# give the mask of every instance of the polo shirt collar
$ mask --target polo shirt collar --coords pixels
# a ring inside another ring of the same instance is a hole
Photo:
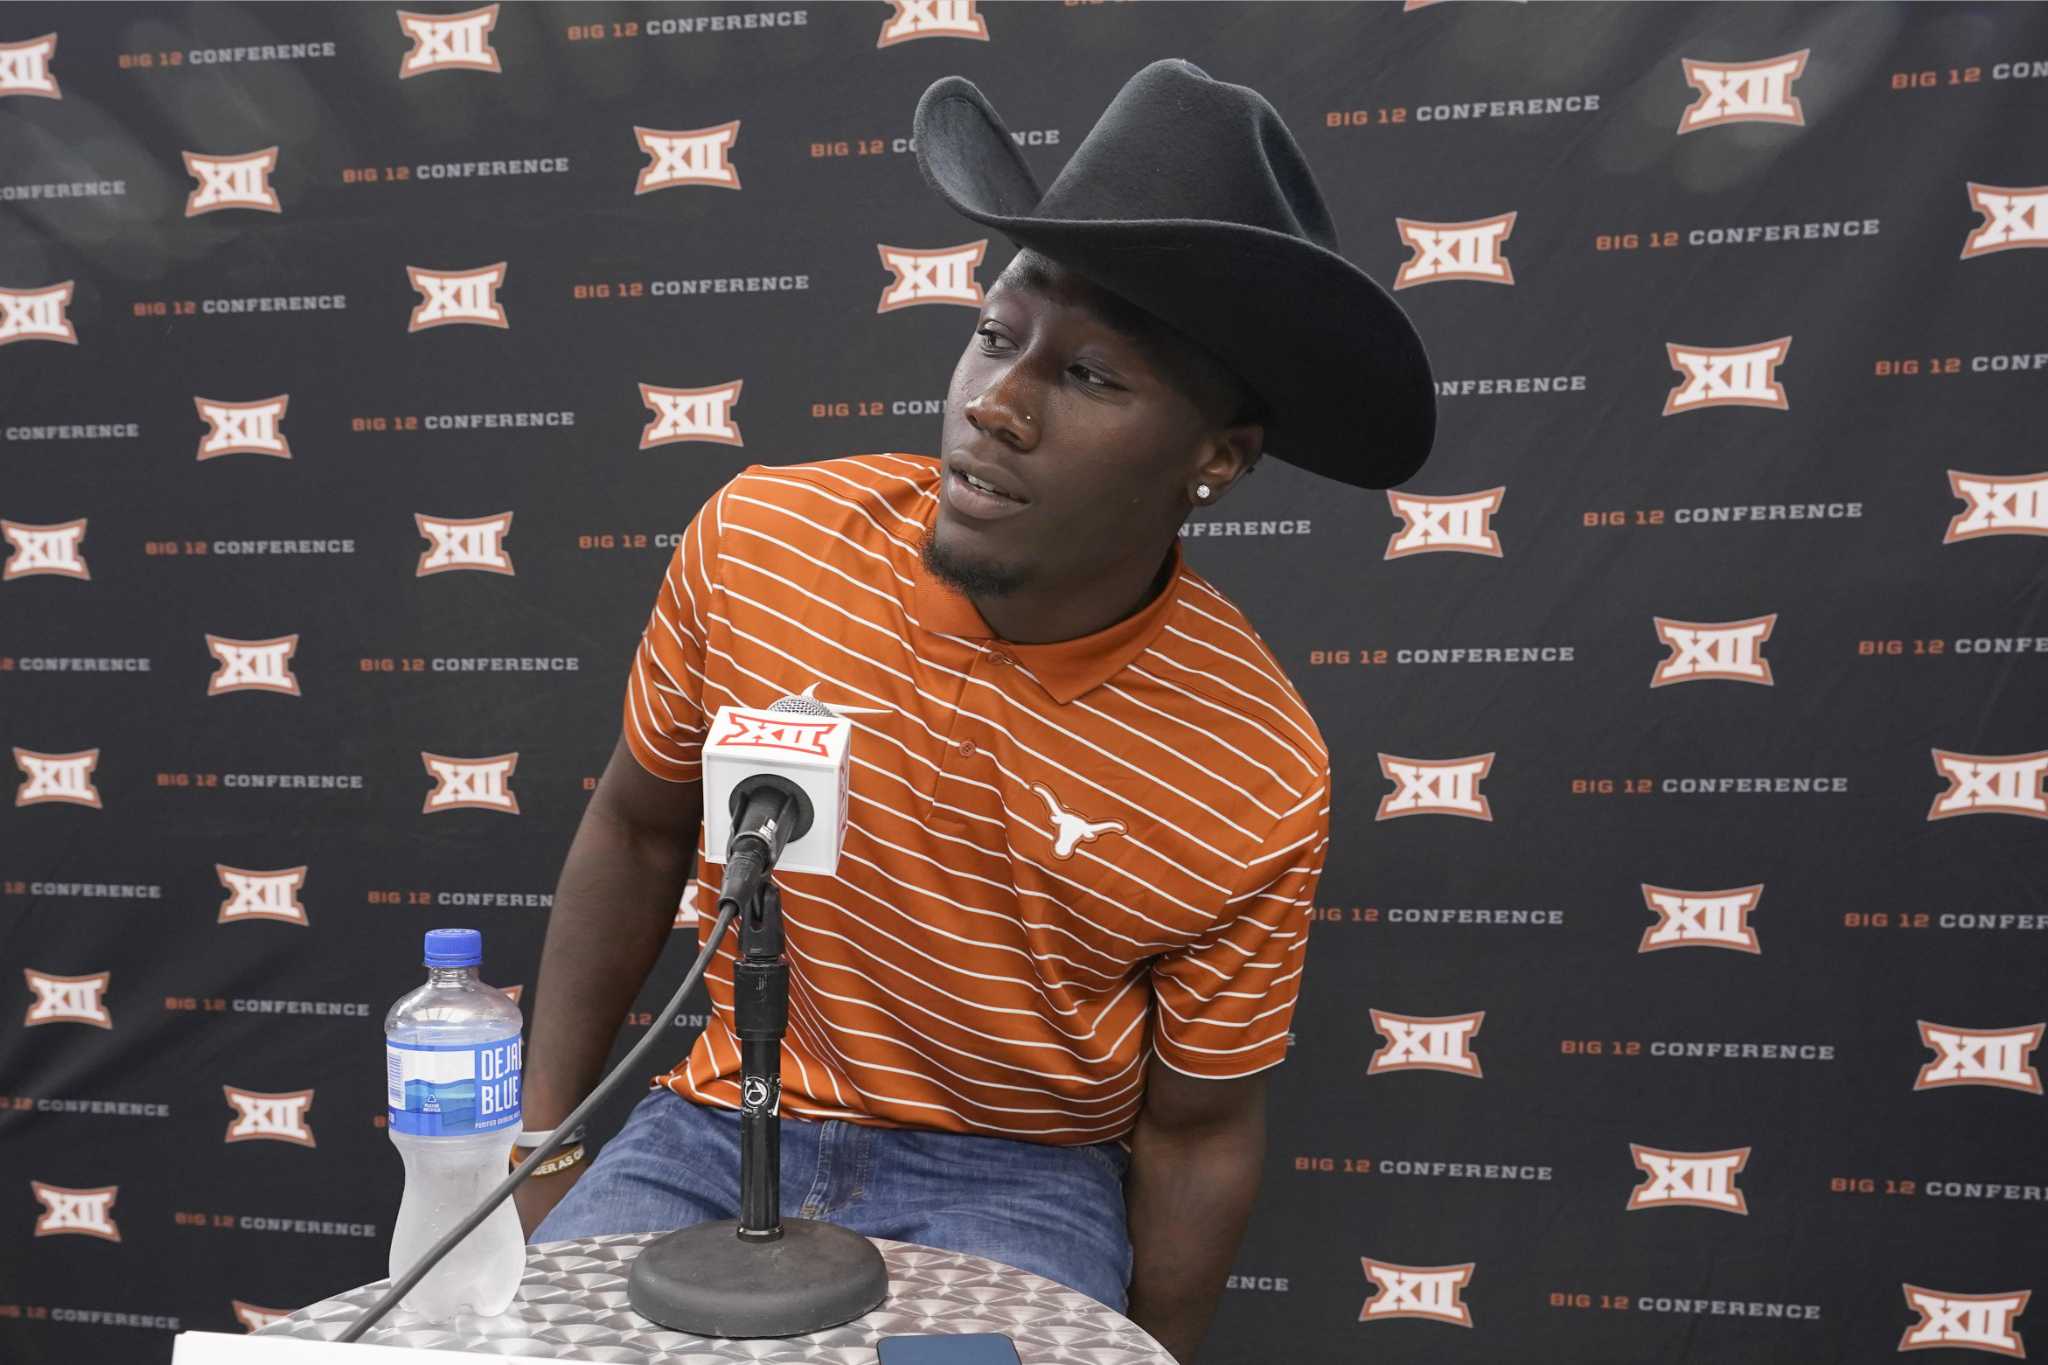
[[[1141,610],[1099,631],[1070,640],[1036,644],[1001,641],[964,594],[931,576],[920,555],[913,560],[913,595],[916,617],[923,631],[995,644],[1027,668],[1056,703],[1066,705],[1111,680],[1156,641],[1183,589],[1186,571],[1178,538],[1172,549],[1172,564],[1168,585]],[[937,510],[935,501],[926,503],[925,523],[928,530]]]

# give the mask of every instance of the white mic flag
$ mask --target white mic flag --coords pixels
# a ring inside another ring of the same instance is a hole
[[[789,872],[837,873],[846,827],[851,722],[811,698],[786,697],[766,710],[725,705],[715,712],[702,752],[707,861],[722,864],[727,857],[735,815],[731,807],[732,792],[746,778],[764,773],[778,775],[800,788],[813,809],[811,828],[785,846],[776,869]]]

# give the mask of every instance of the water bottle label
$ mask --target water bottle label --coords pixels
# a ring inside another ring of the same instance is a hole
[[[389,1127],[398,1133],[432,1136],[460,1136],[491,1132],[517,1125],[521,1116],[521,1038],[513,1036],[481,1044],[421,1044],[387,1041],[387,1102]]]

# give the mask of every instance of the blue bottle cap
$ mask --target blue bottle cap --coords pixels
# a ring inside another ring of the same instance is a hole
[[[457,929],[438,929],[427,931],[424,937],[424,965],[431,967],[460,967],[481,965],[481,935],[480,930],[461,928]]]

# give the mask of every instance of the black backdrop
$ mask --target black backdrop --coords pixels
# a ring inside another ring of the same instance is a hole
[[[2047,1015],[2048,461],[2041,444],[2048,247],[2048,23],[2036,6],[897,4],[511,5],[412,38],[394,6],[10,6],[0,13],[1,716],[17,785],[0,818],[0,1355],[10,1360],[165,1359],[174,1328],[230,1329],[381,1275],[401,1169],[381,1127],[380,1015],[414,981],[423,928],[480,926],[491,982],[530,983],[560,859],[616,732],[623,674],[676,531],[740,467],[934,445],[947,375],[1009,250],[927,194],[906,143],[916,95],[954,71],[983,85],[1047,184],[1126,76],[1170,55],[1265,92],[1307,148],[1351,258],[1391,285],[1428,342],[1441,386],[1438,451],[1393,497],[1353,492],[1273,464],[1190,532],[1192,560],[1245,606],[1306,696],[1334,752],[1335,826],[1290,1061],[1276,1071],[1266,1184],[1205,1360],[1867,1361],[1918,1344],[2012,1350],[2048,1277],[2040,1032]],[[503,325],[419,325],[491,287],[412,281],[498,266]],[[662,1027],[680,1057],[702,1019],[636,1015],[620,1040]],[[680,933],[639,1007],[657,1009],[690,955]],[[431,766],[510,756],[511,813],[487,772]]]

